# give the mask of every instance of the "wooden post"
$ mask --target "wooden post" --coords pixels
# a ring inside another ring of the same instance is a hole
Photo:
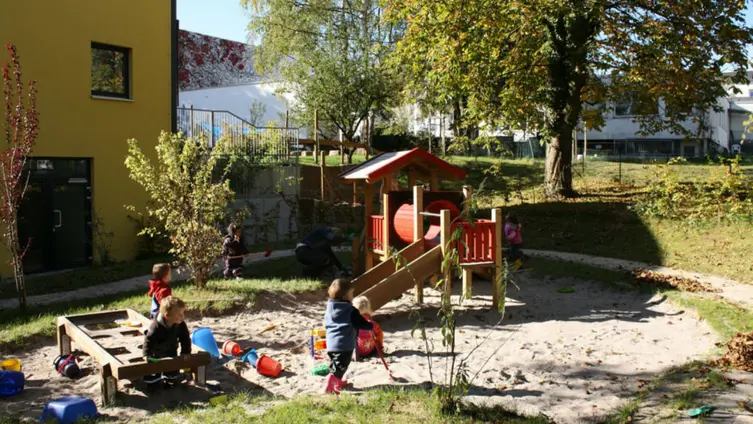
[[[444,263],[447,256],[449,254],[450,248],[449,244],[451,235],[451,223],[450,210],[445,209],[440,212],[440,239],[442,255],[442,263]],[[445,286],[446,300],[449,304],[451,293],[452,269],[450,264],[447,264],[447,268],[442,270]]]
[[[430,190],[433,191],[439,191],[439,178],[437,173],[434,169],[434,171],[431,171],[430,180],[430,185],[431,183]]]
[[[472,207],[472,186],[468,185],[464,185],[462,188],[464,197],[463,208],[463,213],[466,217],[470,217],[470,211]]]
[[[413,194],[414,200],[413,207],[414,230],[413,241],[415,242],[423,239],[424,235],[423,216],[420,214],[423,210],[423,194],[424,186],[413,185]],[[424,280],[418,280],[415,285],[415,293],[414,295],[415,303],[419,304],[423,303]]]
[[[410,187],[414,187],[416,186],[417,174],[415,170],[413,169],[409,169],[408,171],[407,169],[408,182],[408,186]]]
[[[319,163],[319,152],[320,146],[319,146],[318,123],[318,110],[315,109],[314,114],[314,142],[315,140],[314,147],[314,157],[315,163]]]
[[[389,211],[389,197],[390,187],[393,179],[389,175],[383,179],[383,183],[385,188],[382,195],[383,215],[384,219],[383,220],[383,238],[384,242],[383,249],[383,260],[386,261],[390,256],[390,234]]]
[[[496,308],[499,303],[499,294],[500,289],[499,285],[502,277],[502,245],[503,241],[502,237],[504,222],[502,218],[502,211],[498,208],[494,208],[492,211],[492,220],[495,224],[495,230],[493,244],[494,252],[495,272],[493,273],[492,286],[493,294],[492,292],[493,307]]]
[[[472,287],[473,269],[470,267],[462,267],[462,292],[461,299],[471,299],[472,295]]]
[[[325,196],[326,192],[325,185],[325,172],[326,156],[326,152],[321,152],[321,163],[320,167],[321,175],[321,182],[320,180],[321,188],[321,200],[325,202]]]
[[[57,339],[60,356],[70,354],[72,350],[70,337],[66,334],[65,325],[63,324],[58,324],[57,329]]]
[[[358,188],[357,182],[355,179],[353,182],[353,201],[352,206],[356,206],[358,203],[358,198],[357,193],[358,195],[357,186]]]
[[[372,234],[371,227],[371,216],[373,212],[373,195],[372,186],[367,180],[364,195],[364,209],[365,219],[366,239],[364,249],[365,254],[364,263],[364,272],[369,271],[373,266],[373,253],[369,247],[369,238]]]
[[[102,406],[107,407],[112,406],[115,402],[115,397],[117,389],[117,381],[113,376],[111,367],[109,362],[100,368],[100,382],[102,398]]]

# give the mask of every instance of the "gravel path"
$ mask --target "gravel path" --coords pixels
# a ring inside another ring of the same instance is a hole
[[[722,291],[717,294],[726,300],[748,308],[753,308],[753,285],[745,284],[719,276],[709,275],[681,270],[634,261],[563,252],[527,249],[525,251],[529,256],[585,264],[591,266],[619,271],[632,270],[636,268],[642,268],[663,274],[698,280]],[[28,306],[39,306],[90,298],[137,290],[146,287],[146,283],[152,275],[145,275],[124,280],[70,291],[28,297]],[[258,256],[247,258],[244,263],[248,264],[268,260],[277,259],[294,255],[294,250],[272,251],[268,258]],[[0,310],[15,308],[18,302],[15,298],[0,300]],[[175,279],[185,278],[184,273],[178,272]]]
[[[29,306],[40,306],[91,298],[132,291],[142,289],[146,291],[148,287],[147,283],[152,277],[150,274],[140,276],[114,282],[63,292],[32,296],[28,297],[27,301]],[[248,264],[268,260],[277,259],[294,255],[294,250],[284,250],[280,251],[273,251],[269,257],[257,256],[249,257],[244,260],[244,264]],[[0,310],[16,308],[18,301],[14,298],[0,300]],[[187,276],[186,272],[178,270],[174,275],[173,279],[178,280],[186,278]],[[221,269],[223,263],[219,262],[217,266]]]
[[[747,308],[753,308],[753,285],[741,283],[724,277],[680,270],[662,266],[652,265],[640,262],[580,254],[562,252],[539,250],[525,249],[526,254],[532,257],[544,258],[583,264],[596,267],[618,271],[630,271],[637,268],[641,268],[667,275],[697,280],[721,291],[718,295],[728,301]]]

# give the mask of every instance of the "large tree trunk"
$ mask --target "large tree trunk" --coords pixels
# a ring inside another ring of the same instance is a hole
[[[565,133],[552,138],[546,145],[545,178],[546,193],[548,197],[573,197],[575,193],[572,187],[572,132],[568,132],[564,131]]]

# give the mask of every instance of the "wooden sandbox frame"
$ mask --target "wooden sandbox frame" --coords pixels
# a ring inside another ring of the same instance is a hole
[[[144,332],[152,321],[132,309],[124,309],[87,314],[57,317],[57,339],[60,355],[72,354],[71,342],[75,342],[78,348],[96,360],[99,366],[101,391],[104,406],[113,405],[118,381],[122,379],[135,380],[151,374],[190,369],[197,385],[204,386],[206,381],[206,367],[211,361],[210,355],[196,345],[191,346],[194,352],[187,358],[180,357],[153,362],[144,361],[141,348],[144,338]],[[115,322],[122,320],[138,325],[133,326],[121,326]],[[86,328],[96,326],[108,326],[111,328],[99,329]],[[105,343],[110,346],[103,346],[106,341],[115,343]]]

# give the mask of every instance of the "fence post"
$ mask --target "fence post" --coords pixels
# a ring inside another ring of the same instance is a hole
[[[321,178],[321,201],[325,201],[326,190],[325,187],[325,172],[326,158],[325,156],[326,152],[321,152],[321,160],[320,164]]]
[[[211,125],[210,132],[210,147],[213,148],[215,143],[215,134],[214,130],[215,124],[215,115],[214,111],[209,112],[211,115],[210,120],[211,122],[210,127]]]
[[[194,118],[194,107],[192,104],[190,107],[190,137],[193,138],[194,138],[195,125]]]

